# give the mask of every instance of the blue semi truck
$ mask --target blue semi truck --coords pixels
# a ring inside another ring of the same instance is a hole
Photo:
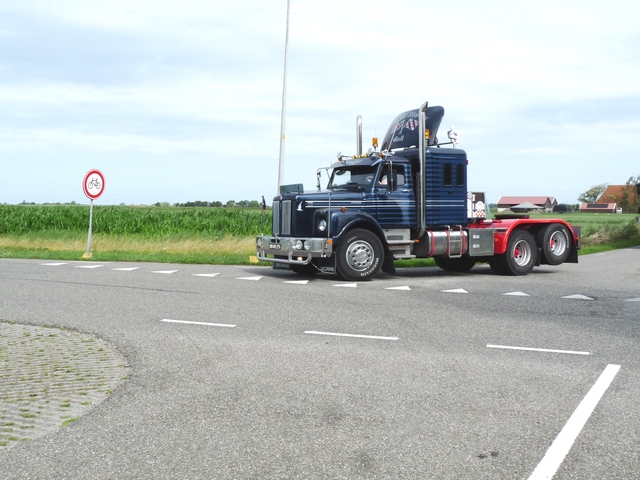
[[[305,192],[301,184],[283,185],[272,203],[272,234],[256,237],[257,258],[261,260],[288,267],[297,274],[312,275],[319,272],[335,273],[347,280],[369,280],[380,271],[395,274],[394,260],[432,257],[441,269],[460,272],[469,271],[477,262],[487,262],[495,273],[510,275],[526,275],[538,264],[556,265],[566,262],[577,263],[581,229],[560,219],[532,219],[525,215],[489,216],[482,195],[467,192],[467,153],[458,147],[455,132],[449,131],[449,142],[439,143],[437,133],[444,115],[444,108],[425,103],[419,108],[400,113],[391,124],[379,148],[376,138],[368,153],[362,154],[362,124],[359,116],[357,124],[357,154],[352,156],[338,155],[338,161],[327,168],[318,170],[317,191]],[[323,172],[327,175],[326,189],[321,187]]]

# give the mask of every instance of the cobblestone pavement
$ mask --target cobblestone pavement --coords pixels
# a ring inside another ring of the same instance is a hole
[[[97,337],[72,331],[42,326],[31,326],[0,321],[0,451],[8,449],[21,443],[44,435],[73,422],[107,397],[118,384],[126,379],[129,371],[126,360],[108,344]]]

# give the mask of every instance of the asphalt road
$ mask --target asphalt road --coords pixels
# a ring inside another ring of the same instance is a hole
[[[100,337],[127,359],[131,374],[111,396],[70,425],[0,453],[0,479],[88,478],[215,479],[418,479],[639,479],[640,467],[640,247],[581,257],[580,264],[537,268],[527,277],[496,276],[485,266],[476,266],[470,274],[453,274],[434,269],[400,270],[396,276],[382,275],[367,283],[346,283],[334,277],[307,278],[262,267],[0,260],[0,321],[61,327]]]

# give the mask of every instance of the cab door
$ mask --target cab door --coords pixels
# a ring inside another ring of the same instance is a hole
[[[408,164],[400,164],[388,163],[382,164],[378,171],[376,179],[375,189],[376,207],[378,222],[382,228],[386,229],[393,228],[409,228],[415,224],[415,198],[413,182],[411,172],[411,166]],[[389,186],[389,173],[390,169],[394,174],[395,183],[394,188],[391,192]]]

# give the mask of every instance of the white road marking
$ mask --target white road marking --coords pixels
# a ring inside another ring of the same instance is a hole
[[[462,293],[466,294],[469,293],[465,290],[461,288],[457,289],[445,290],[441,290],[442,293]]]
[[[134,271],[138,269],[140,269],[140,267],[126,267],[122,268],[114,268],[111,270],[118,271]]]
[[[501,295],[508,296],[530,296],[529,294],[519,291],[515,291],[513,292],[504,293]]]
[[[554,441],[534,471],[529,478],[529,480],[536,480],[551,479],[555,474],[595,408],[615,377],[621,366],[609,364],[605,369],[596,382],[578,406]]]
[[[236,279],[241,280],[257,281],[264,277],[261,276],[258,276],[254,277],[242,277]]]
[[[640,302],[640,297],[636,298],[627,299],[624,301]]]
[[[206,322],[190,321],[179,320],[169,319],[162,319],[161,322],[174,323],[188,324],[199,325],[210,326],[230,328],[235,328],[236,326],[237,325],[228,324],[210,323]]]
[[[357,287],[357,283],[345,283],[347,284],[343,284],[331,285],[334,287],[340,287],[355,288]]]
[[[103,265],[79,265],[75,267],[77,268],[94,269],[99,268],[105,266]]]
[[[570,299],[589,300],[594,300],[593,298],[580,294],[573,294],[575,295],[563,296],[562,298],[566,299]]]
[[[179,270],[164,270],[162,271],[153,271],[150,273],[163,274],[172,274],[178,271]]]
[[[409,286],[401,286],[397,287],[389,287],[385,289],[392,290],[398,290],[409,291],[411,290]]]
[[[400,339],[397,337],[393,337],[375,336],[369,335],[349,334],[329,332],[311,331],[304,331],[305,334],[317,335],[334,336],[346,337],[359,338],[369,339],[388,340],[394,341]]]
[[[57,266],[66,265],[67,263],[68,262],[65,262],[61,263],[47,263],[39,264],[42,266]]]
[[[308,284],[309,280],[299,280],[295,281],[284,281],[283,283],[291,284],[295,284],[304,285]]]
[[[207,277],[214,277],[220,274],[218,273],[210,273],[206,274],[192,274],[192,276]]]
[[[540,348],[522,347],[512,346],[494,345],[488,344],[487,348],[503,349],[514,350],[531,351],[549,353],[561,353],[565,354],[586,355],[590,355],[590,352],[578,351],[562,350],[548,349]]]

